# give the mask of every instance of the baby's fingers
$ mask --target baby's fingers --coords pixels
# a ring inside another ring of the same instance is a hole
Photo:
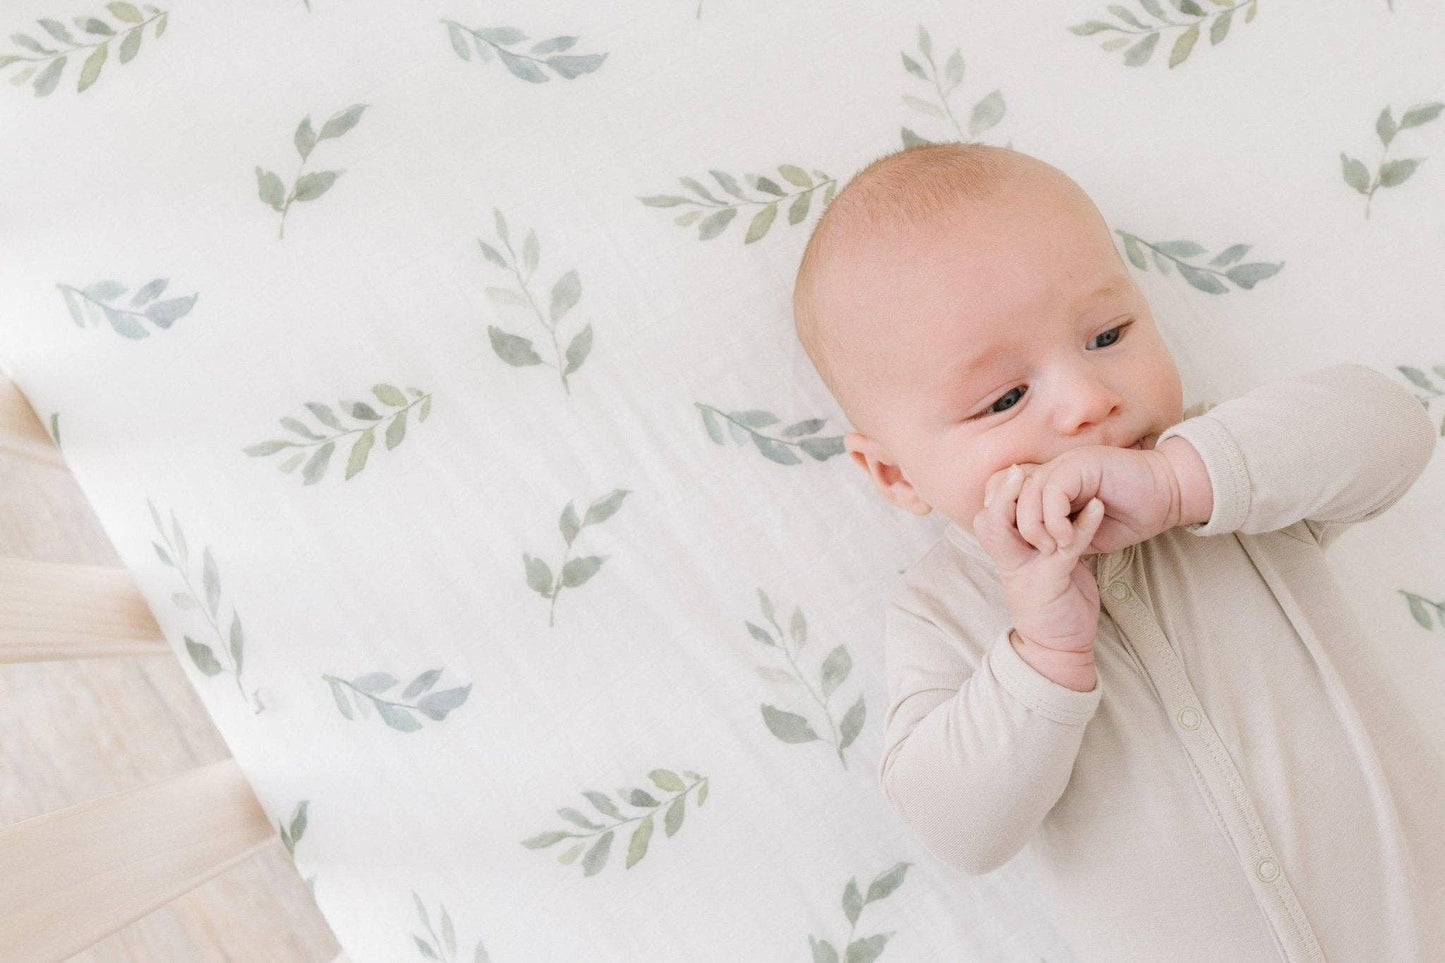
[[[1076,520],[1072,525],[1072,541],[1067,547],[1061,547],[1061,552],[1065,552],[1077,559],[1090,544],[1105,515],[1103,503],[1095,496],[1079,512]]]

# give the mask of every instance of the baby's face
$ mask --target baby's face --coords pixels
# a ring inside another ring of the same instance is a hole
[[[854,273],[846,298],[859,310],[847,328],[840,362],[870,371],[864,406],[878,438],[855,432],[845,437],[845,447],[892,503],[920,515],[935,509],[970,532],[989,477],[1015,463],[1043,464],[1071,448],[1090,445],[1152,448],[1157,435],[1183,418],[1180,376],[1145,301],[1117,253],[1105,223],[1080,189],[1030,181],[1027,189],[928,232],[871,253],[870,268]]]

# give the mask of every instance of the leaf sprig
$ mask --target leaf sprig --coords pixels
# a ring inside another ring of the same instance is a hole
[[[540,67],[545,64],[561,77],[569,79],[597,70],[609,54],[596,54],[540,57],[569,49],[579,38],[575,36],[557,36],[533,44],[525,54],[507,50],[502,45],[516,44],[528,39],[526,34],[513,27],[473,28],[443,17],[439,22],[446,27],[452,49],[461,60],[470,61],[473,46],[480,64],[489,64],[494,53],[515,77],[533,83],[544,83],[551,79]]]
[[[1367,197],[1365,216],[1368,220],[1373,195],[1379,188],[1396,186],[1406,181],[1426,158],[1401,158],[1389,161],[1383,161],[1372,182],[1368,169],[1361,161],[1340,152],[1344,180],[1348,185]],[[1439,116],[1445,103],[1431,102],[1409,108],[1397,124],[1389,106],[1383,109],[1376,121],[1376,132],[1387,153],[1395,136],[1399,131],[1423,125]]]
[[[1147,63],[1164,30],[1177,28],[1183,31],[1176,39],[1171,51],[1168,65],[1171,69],[1186,60],[1201,34],[1201,27],[1212,16],[1195,0],[1169,0],[1173,7],[1183,16],[1197,18],[1191,22],[1172,20],[1166,13],[1160,0],[1140,0],[1140,6],[1160,23],[1147,25],[1120,4],[1109,4],[1108,9],[1127,26],[1123,27],[1108,22],[1093,20],[1067,28],[1076,35],[1086,36],[1101,32],[1114,31],[1125,35],[1108,40],[1100,46],[1104,51],[1111,51],[1133,43],[1124,54],[1123,63],[1127,66],[1139,66]],[[1257,11],[1257,0],[1208,0],[1215,6],[1224,9],[1215,12],[1209,26],[1210,46],[1218,45],[1227,36],[1236,11],[1245,7],[1244,23],[1252,23]],[[1130,37],[1144,34],[1143,38],[1134,43]]]
[[[1253,262],[1233,265],[1250,250],[1251,244],[1236,244],[1228,247],[1207,263],[1208,267],[1199,267],[1186,263],[1183,258],[1194,257],[1206,253],[1207,249],[1191,240],[1178,240],[1150,243],[1137,236],[1122,230],[1115,230],[1123,238],[1128,259],[1139,270],[1148,270],[1148,264],[1143,250],[1147,249],[1160,273],[1168,276],[1172,264],[1192,287],[1210,294],[1226,293],[1228,289],[1218,278],[1225,277],[1242,289],[1249,290],[1257,283],[1274,275],[1283,267],[1285,262]],[[1227,270],[1211,270],[1211,268],[1227,268]]]
[[[958,135],[958,140],[963,141],[965,137],[973,138],[993,127],[1003,119],[1006,109],[1001,90],[995,89],[975,104],[970,114],[968,134],[965,134],[948,101],[949,96],[963,80],[965,72],[965,62],[958,47],[954,49],[944,66],[944,82],[940,83],[938,67],[933,59],[931,38],[927,30],[920,24],[918,28],[918,47],[928,65],[927,69],[905,53],[900,53],[905,69],[918,78],[931,84],[941,106],[909,94],[901,95],[905,104],[931,117],[949,120]],[[905,126],[901,131],[902,142],[908,147],[932,143]]]
[[[865,698],[861,693],[839,722],[835,721],[828,700],[851,673],[852,661],[845,645],[840,644],[827,653],[818,671],[819,681],[817,690],[807,681],[797,660],[808,639],[806,621],[800,608],[795,607],[786,636],[776,619],[772,602],[760,587],[758,593],[761,609],[777,634],[777,640],[765,629],[745,620],[748,631],[756,641],[783,654],[788,664],[787,670],[771,666],[760,666],[755,669],[763,679],[789,686],[801,686],[808,697],[818,704],[827,722],[829,739],[846,771],[847,764],[843,751],[852,744],[864,726],[866,718]],[[779,709],[765,702],[760,708],[763,721],[770,732],[783,743],[800,744],[822,739],[803,715]]]
[[[850,878],[842,898],[842,909],[850,925],[848,938],[844,942],[845,949],[842,954],[827,940],[809,935],[813,961],[836,961],[841,959],[853,963],[876,960],[883,951],[894,931],[856,938],[852,935],[862,911],[867,904],[883,899],[892,894],[904,880],[907,868],[914,864],[906,861],[901,861],[872,880],[865,899],[860,893],[856,878]]]
[[[1425,372],[1412,366],[1402,365],[1396,365],[1397,369],[1403,374],[1415,385],[1435,397],[1445,396],[1445,392],[1437,387]],[[1445,365],[1434,365],[1431,370],[1445,383]],[[1421,398],[1417,397],[1428,412],[1432,398],[1428,397]],[[1445,437],[1445,420],[1442,420],[1439,431],[1440,437]]]
[[[187,542],[175,513],[171,512],[171,533],[167,531],[153,502],[148,498],[147,503],[152,519],[165,545],[153,541],[153,546],[161,562],[177,570],[185,586],[185,591],[172,594],[172,602],[183,610],[199,611],[206,617],[218,651],[229,651],[238,690],[250,704],[241,682],[245,640],[241,620],[233,605],[229,633],[223,633],[219,625],[221,589],[218,567],[208,546],[203,551],[202,579],[205,601],[203,605],[189,574],[190,555]],[[184,641],[188,654],[196,668],[207,676],[214,676],[225,670],[211,647],[186,635]],[[253,693],[258,714],[265,709],[257,693]]]
[[[442,933],[440,939],[430,921],[429,915],[417,892],[412,891],[413,900],[418,914],[430,937],[429,941],[413,933],[413,938],[419,950],[428,960],[456,961],[456,939],[454,925],[444,903],[440,904],[441,908],[440,920]],[[479,939],[473,954],[472,963],[490,963],[490,957]]]
[[[737,203],[721,200],[694,178],[683,176],[678,178],[683,185],[701,197],[702,201],[678,195],[655,195],[638,197],[646,206],[667,207],[689,204],[699,207],[674,219],[674,223],[686,227],[702,216],[704,208],[717,208],[700,222],[698,232],[699,240],[708,240],[720,234],[739,212],[741,207],[763,205],[752,218],[743,242],[747,245],[765,236],[774,221],[779,205],[790,197],[794,198],[788,209],[788,222],[795,226],[807,217],[814,192],[824,187],[822,206],[826,207],[836,191],[836,180],[815,169],[812,177],[799,166],[784,163],[777,168],[783,179],[803,190],[790,195],[771,178],[747,174],[744,179],[762,196],[754,198],[746,196],[732,175],[718,169],[709,172],[725,192],[737,199]]]
[[[313,171],[302,175],[301,170],[319,141],[341,137],[356,125],[368,104],[354,104],[328,118],[319,135],[312,128],[309,114],[300,122],[293,136],[293,142],[301,158],[296,179],[288,194],[280,176],[259,166],[255,167],[260,200],[282,214],[278,239],[284,239],[284,222],[292,202],[316,200],[327,192],[344,170]]]
[[[333,429],[333,434],[318,433],[295,417],[280,418],[281,426],[301,437],[301,442],[287,438],[264,441],[244,448],[244,453],[253,457],[263,457],[290,449],[298,449],[283,460],[279,467],[284,472],[291,472],[305,460],[302,476],[306,485],[316,484],[324,476],[333,452],[342,439],[350,435],[357,436],[351,448],[344,480],[348,480],[365,467],[381,422],[389,418],[384,437],[387,450],[393,449],[405,438],[407,413],[414,407],[418,408],[417,421],[425,421],[430,411],[431,395],[416,388],[407,389],[413,396],[410,402],[401,390],[389,384],[378,384],[371,389],[381,403],[397,410],[389,415],[380,413],[367,403],[345,400],[337,406],[340,411],[363,423],[357,427],[348,427],[333,408],[323,403],[307,402],[303,404],[324,428]]]
[[[527,553],[523,554],[526,584],[549,602],[549,627],[553,626],[556,600],[562,589],[583,585],[594,576],[608,556],[587,556],[568,560],[573,543],[582,528],[605,521],[615,513],[630,490],[615,489],[607,495],[593,502],[579,523],[573,502],[569,501],[559,520],[559,528],[566,544],[560,575],[555,580],[551,569],[546,562]]]
[[[113,302],[129,293],[125,285],[113,280],[97,281],[83,288],[57,283],[71,318],[82,329],[92,322],[97,326],[107,321],[116,333],[131,339],[143,339],[151,333],[141,321],[146,321],[160,329],[168,329],[175,321],[189,313],[198,299],[198,294],[157,301],[153,300],[163,293],[168,284],[168,278],[156,278],[145,284],[132,295],[127,305],[121,306]]]
[[[793,423],[782,430],[782,438],[768,437],[757,430],[780,422],[776,415],[762,410],[751,410],[726,412],[700,402],[694,402],[702,416],[709,437],[719,445],[726,445],[722,425],[726,425],[734,441],[746,446],[750,440],[761,454],[770,460],[783,465],[796,465],[803,461],[792,449],[799,448],[817,461],[822,461],[845,452],[842,435],[822,436],[815,435],[826,424],[826,419],[814,418]]]
[[[586,791],[582,793],[602,815],[614,821],[609,823],[596,823],[575,808],[567,807],[556,810],[560,816],[586,831],[581,833],[562,830],[544,832],[522,841],[523,846],[533,849],[545,848],[567,839],[584,840],[572,845],[557,858],[564,864],[571,864],[586,847],[587,852],[582,861],[585,876],[593,876],[605,868],[613,838],[620,829],[630,823],[637,823],[630,839],[625,868],[629,869],[645,856],[654,830],[654,815],[666,806],[663,822],[666,835],[672,838],[684,822],[686,794],[694,788],[698,789],[696,805],[702,807],[708,795],[708,780],[695,772],[684,770],[683,774],[693,782],[687,783],[672,770],[659,768],[651,771],[649,777],[657,788],[676,795],[670,800],[659,800],[643,788],[618,788],[617,798],[633,806],[650,810],[640,815],[626,816],[604,792]],[[595,840],[588,849],[584,841],[589,839]]]
[[[121,35],[118,53],[120,64],[128,63],[139,52],[145,25],[155,22],[154,37],[159,40],[165,30],[169,14],[152,5],[145,5],[150,17],[145,17],[134,4],[118,0],[106,5],[110,13],[122,24],[123,36],[107,22],[97,17],[75,17],[71,20],[82,33],[103,39],[88,43],[76,40],[62,22],[41,17],[37,21],[52,40],[64,45],[66,49],[55,49],[24,33],[11,34],[11,39],[16,46],[39,56],[27,56],[23,54],[0,54],[0,69],[15,63],[30,63],[9,80],[17,86],[31,80],[35,97],[47,96],[55,90],[69,58],[83,50],[93,48],[80,70],[76,92],[83,92],[94,84],[107,60],[110,40]]]
[[[485,257],[500,268],[511,271],[517,280],[521,293],[509,288],[488,286],[485,293],[498,305],[520,307],[531,311],[551,338],[557,362],[553,364],[538,355],[529,339],[505,331],[493,325],[487,327],[492,348],[501,360],[515,367],[545,364],[559,370],[564,390],[570,394],[567,377],[581,366],[591,350],[594,337],[590,323],[573,337],[566,350],[566,364],[563,368],[561,347],[557,339],[557,324],[581,298],[581,283],[576,269],[568,270],[552,287],[548,312],[544,314],[527,286],[539,261],[539,245],[535,232],[529,230],[523,245],[522,259],[526,277],[518,270],[516,253],[511,247],[507,225],[501,210],[494,208],[497,232],[511,257],[510,264],[495,248],[478,238],[478,243]]]
[[[443,721],[447,714],[465,702],[473,684],[429,693],[444,670],[437,668],[422,672],[406,686],[395,701],[382,698],[382,694],[400,684],[396,678],[385,672],[373,672],[348,680],[327,674],[321,676],[329,685],[339,711],[348,719],[354,719],[358,713],[363,718],[368,718],[372,705],[387,726],[402,732],[417,731],[422,727],[412,713],[418,712],[436,721]],[[415,703],[405,702],[419,697]],[[349,699],[347,689],[351,690]]]

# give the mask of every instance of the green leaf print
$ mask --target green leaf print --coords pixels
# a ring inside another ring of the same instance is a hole
[[[772,602],[761,588],[756,590],[765,620],[772,624],[777,637],[750,621],[744,623],[753,639],[777,653],[785,664],[756,666],[757,674],[767,682],[780,684],[790,691],[801,689],[808,699],[817,704],[827,725],[829,739],[845,771],[848,765],[843,752],[856,740],[866,721],[865,698],[861,693],[840,720],[835,720],[829,701],[832,695],[851,673],[852,661],[846,647],[840,644],[827,653],[819,669],[816,690],[808,681],[798,659],[807,641],[807,624],[801,609],[795,607],[786,635],[776,620]],[[804,715],[780,709],[770,704],[761,704],[760,709],[764,724],[777,739],[789,745],[821,740]]]
[[[618,510],[623,499],[631,490],[615,489],[607,495],[593,502],[579,524],[572,501],[565,506],[559,521],[559,527],[567,547],[564,553],[560,576],[554,579],[553,572],[546,562],[527,553],[523,554],[525,583],[534,591],[549,601],[549,628],[554,624],[556,600],[562,588],[571,588],[584,585],[599,569],[608,556],[590,556],[568,559],[573,543],[581,528],[607,520]]]
[[[70,58],[89,50],[77,77],[77,92],[84,92],[97,81],[108,59],[110,42],[119,36],[118,59],[121,64],[128,63],[139,51],[145,27],[154,22],[153,36],[158,39],[163,35],[169,14],[147,3],[146,8],[150,15],[145,17],[133,3],[112,1],[105,6],[120,25],[119,30],[98,17],[73,17],[72,22],[83,35],[78,40],[62,22],[42,17],[37,21],[48,36],[45,44],[26,33],[13,33],[9,39],[24,53],[0,53],[0,68],[21,64],[19,71],[8,79],[17,86],[30,80],[35,97],[47,96],[57,89],[63,71]],[[83,34],[102,39],[91,40]]]
[[[810,935],[809,939],[813,961],[835,961],[843,960],[847,963],[870,963],[882,953],[892,932],[857,938],[853,935],[862,911],[868,904],[885,898],[893,893],[903,882],[907,869],[913,863],[901,861],[872,879],[866,897],[860,894],[856,878],[851,878],[845,888],[841,902],[843,911],[848,923],[848,936],[843,944],[844,948],[842,954],[829,940]]]
[[[318,199],[330,189],[344,170],[329,170],[301,173],[299,168],[296,180],[288,196],[283,180],[276,174],[257,165],[255,169],[260,200],[281,214],[278,239],[284,239],[285,220],[292,203]],[[293,135],[293,142],[304,166],[313,151],[320,141],[342,136],[356,125],[368,104],[360,103],[350,106],[332,115],[323,126],[319,136],[314,131],[309,115],[303,118]]]
[[[455,961],[457,944],[454,924],[444,904],[440,904],[441,910],[440,922],[441,930],[440,938],[432,924],[425,906],[416,892],[412,891],[414,905],[428,936],[424,938],[413,933],[413,940],[424,957],[431,960]],[[472,957],[473,963],[490,963],[490,957],[480,940],[476,944]]]
[[[1161,274],[1168,275],[1172,265],[1192,287],[1210,294],[1226,293],[1229,289],[1219,278],[1226,278],[1240,288],[1250,291],[1258,281],[1271,277],[1283,267],[1285,262],[1254,262],[1234,264],[1250,250],[1251,244],[1236,244],[1226,248],[1203,266],[1189,264],[1184,259],[1207,253],[1205,247],[1187,239],[1150,243],[1126,231],[1115,230],[1124,240],[1127,257],[1132,265],[1141,270],[1148,270],[1146,251]]]
[[[1207,23],[1211,46],[1217,46],[1227,36],[1235,14],[1240,8],[1245,8],[1244,23],[1250,23],[1255,18],[1258,0],[1212,0],[1214,5],[1224,9],[1208,12],[1195,0],[1170,0],[1179,15],[1196,19],[1181,22],[1173,19],[1174,12],[1166,13],[1159,0],[1139,0],[1141,6],[1157,23],[1144,23],[1122,5],[1109,3],[1108,8],[1125,26],[1104,21],[1092,20],[1068,27],[1069,31],[1081,37],[1103,32],[1114,32],[1122,35],[1108,40],[1100,46],[1106,52],[1128,47],[1122,59],[1126,66],[1140,66],[1148,62],[1162,34],[1180,30],[1172,45],[1168,65],[1171,69],[1186,60]]]
[[[546,65],[558,76],[569,79],[598,70],[608,54],[545,56],[569,49],[579,38],[575,36],[559,36],[533,43],[526,53],[506,49],[503,45],[514,45],[529,39],[523,32],[511,27],[471,28],[455,20],[442,18],[440,22],[446,29],[451,50],[462,60],[469,61],[474,48],[479,64],[489,64],[494,54],[514,77],[533,83],[544,83],[551,79],[541,67]]]
[[[781,437],[771,437],[758,430],[778,423],[781,419],[769,412],[758,410],[726,412],[700,402],[693,402],[700,412],[709,437],[717,444],[725,446],[724,424],[735,442],[745,446],[751,442],[765,458],[783,465],[796,465],[803,461],[794,451],[800,449],[818,462],[845,452],[842,435],[817,436],[827,419],[808,419],[790,424],[779,433]]]
[[[1436,387],[1427,374],[1419,369],[1410,366],[1400,365],[1396,367],[1417,387],[1427,392],[1429,396],[1425,397],[1416,396],[1428,413],[1432,400],[1445,394],[1441,389]],[[1439,378],[1445,383],[1445,365],[1435,365],[1432,369]],[[1442,420],[1439,432],[1440,436],[1445,437],[1445,420]]]
[[[659,799],[640,787],[617,789],[617,797],[623,804],[646,810],[640,814],[628,815],[604,793],[590,790],[581,793],[607,821],[597,823],[576,809],[568,807],[557,811],[562,817],[585,831],[576,833],[565,830],[546,831],[522,841],[523,846],[533,849],[545,848],[567,840],[579,840],[569,846],[558,856],[559,862],[569,865],[581,855],[585,876],[593,876],[605,868],[615,835],[629,825],[633,825],[624,869],[629,869],[645,857],[654,833],[656,815],[662,811],[664,835],[670,838],[678,832],[685,819],[687,793],[697,788],[696,805],[701,808],[708,796],[708,780],[697,773],[685,770],[683,774],[691,784],[671,770],[658,768],[651,771],[648,776],[660,791],[676,795]]]
[[[97,281],[83,288],[57,282],[70,317],[81,328],[107,322],[117,334],[130,339],[143,339],[151,334],[143,321],[160,329],[169,329],[174,322],[189,313],[198,299],[198,294],[163,300],[154,300],[167,287],[168,279],[156,278],[139,288],[124,305],[118,303],[129,291],[122,283],[112,280]]]
[[[942,77],[934,60],[931,37],[921,23],[918,27],[918,46],[921,56],[917,59],[901,52],[904,70],[931,86],[930,94],[937,102],[910,94],[901,95],[904,103],[927,116],[947,121],[952,125],[957,141],[969,143],[1002,120],[1006,110],[1004,99],[1000,90],[995,89],[972,106],[966,135],[947,98],[961,83],[965,74],[965,62],[959,49],[955,48],[944,65]],[[921,137],[907,127],[902,127],[901,138],[905,148],[934,143]]]
[[[439,668],[423,672],[409,683],[398,697],[398,701],[382,698],[384,694],[399,684],[399,680],[385,672],[373,672],[348,680],[326,674],[321,677],[327,682],[339,711],[346,719],[368,718],[372,707],[388,726],[402,732],[413,732],[423,728],[413,712],[439,722],[443,721],[448,713],[465,703],[473,684],[431,692],[426,691],[437,681],[443,670]]]
[[[345,400],[337,405],[340,415],[330,405],[307,401],[303,406],[323,426],[319,433],[298,419],[288,416],[280,419],[280,425],[300,438],[285,437],[258,442],[241,449],[250,457],[264,457],[285,452],[279,464],[280,471],[290,473],[305,462],[301,473],[304,485],[316,484],[324,477],[332,456],[339,444],[351,439],[344,480],[349,480],[365,468],[376,441],[377,430],[381,422],[386,421],[383,439],[387,450],[393,449],[405,439],[407,416],[415,409],[417,421],[424,421],[429,414],[431,395],[416,388],[409,388],[411,400],[398,388],[389,384],[377,384],[371,389],[382,405],[394,410],[383,414],[364,402]],[[345,424],[343,416],[364,423],[358,426]]]
[[[674,223],[685,227],[702,217],[698,230],[699,240],[709,240],[721,234],[743,207],[756,207],[742,242],[753,243],[766,235],[774,220],[779,205],[791,198],[787,214],[789,225],[799,224],[807,217],[814,193],[820,188],[824,188],[821,206],[825,207],[831,200],[837,185],[835,179],[815,169],[811,176],[797,165],[781,164],[778,169],[782,179],[802,190],[790,194],[770,178],[748,174],[745,179],[757,195],[752,197],[747,196],[734,177],[724,171],[714,170],[709,171],[720,187],[737,201],[720,200],[695,178],[680,176],[679,181],[702,200],[676,195],[655,195],[638,197],[646,206],[659,207],[693,205],[697,207],[674,219]],[[709,209],[713,211],[704,218],[702,213]]]
[[[184,611],[200,613],[206,619],[215,648],[184,635],[185,648],[192,662],[203,675],[210,677],[227,671],[217,657],[217,651],[226,651],[230,657],[237,687],[248,704],[254,698],[257,714],[265,709],[257,690],[248,700],[240,679],[244,664],[245,640],[241,620],[233,605],[228,631],[223,632],[220,623],[222,588],[219,568],[208,545],[202,551],[202,592],[198,592],[190,573],[190,552],[183,531],[173,510],[170,514],[171,524],[168,530],[152,501],[148,497],[147,506],[156,529],[164,544],[152,542],[160,562],[178,571],[186,591],[173,593],[172,601]],[[204,606],[199,600],[203,593],[205,598]]]
[[[1370,207],[1374,194],[1379,188],[1398,186],[1406,181],[1427,158],[1403,158],[1382,162],[1372,183],[1368,169],[1362,162],[1341,152],[1342,173],[1346,184],[1367,197],[1364,216],[1369,219]],[[1441,102],[1430,102],[1411,107],[1396,124],[1389,106],[1383,109],[1376,121],[1376,133],[1387,153],[1398,131],[1422,125],[1437,118],[1445,104]]]
[[[514,367],[522,367],[544,364],[558,369],[564,391],[571,394],[567,377],[581,366],[592,349],[593,334],[590,322],[571,339],[565,351],[565,365],[556,327],[581,298],[581,282],[576,269],[568,270],[552,286],[548,310],[544,313],[528,286],[540,257],[540,246],[534,231],[529,231],[523,244],[522,271],[518,267],[517,255],[510,243],[508,227],[501,210],[493,208],[497,231],[510,258],[506,258],[493,246],[478,238],[478,244],[485,258],[497,266],[512,273],[517,283],[517,289],[494,287],[486,288],[487,295],[501,307],[512,306],[526,310],[549,336],[556,363],[546,361],[535,350],[530,339],[504,331],[493,325],[487,326],[492,349],[502,361]]]

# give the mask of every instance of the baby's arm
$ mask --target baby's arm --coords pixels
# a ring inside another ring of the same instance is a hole
[[[1088,722],[1095,714],[1103,691],[1100,685],[1080,692],[1050,680],[1025,663],[1008,639],[1011,627],[1006,621],[986,641],[963,640],[934,621],[894,603],[887,610],[886,666],[890,693],[879,779],[888,802],[932,854],[968,874],[984,874],[1006,863],[1024,846],[1065,790]]]
[[[1208,479],[1211,505],[1208,515],[1181,522],[1193,534],[1204,536],[1239,531],[1249,534],[1277,531],[1303,519],[1321,545],[1327,545],[1344,526],[1378,516],[1398,501],[1421,475],[1437,443],[1434,425],[1418,400],[1404,387],[1364,364],[1345,363],[1270,382],[1166,429],[1155,444],[1175,465],[1182,487],[1200,491],[1197,469],[1202,466]],[[1188,442],[1199,465],[1194,465],[1178,438]]]

